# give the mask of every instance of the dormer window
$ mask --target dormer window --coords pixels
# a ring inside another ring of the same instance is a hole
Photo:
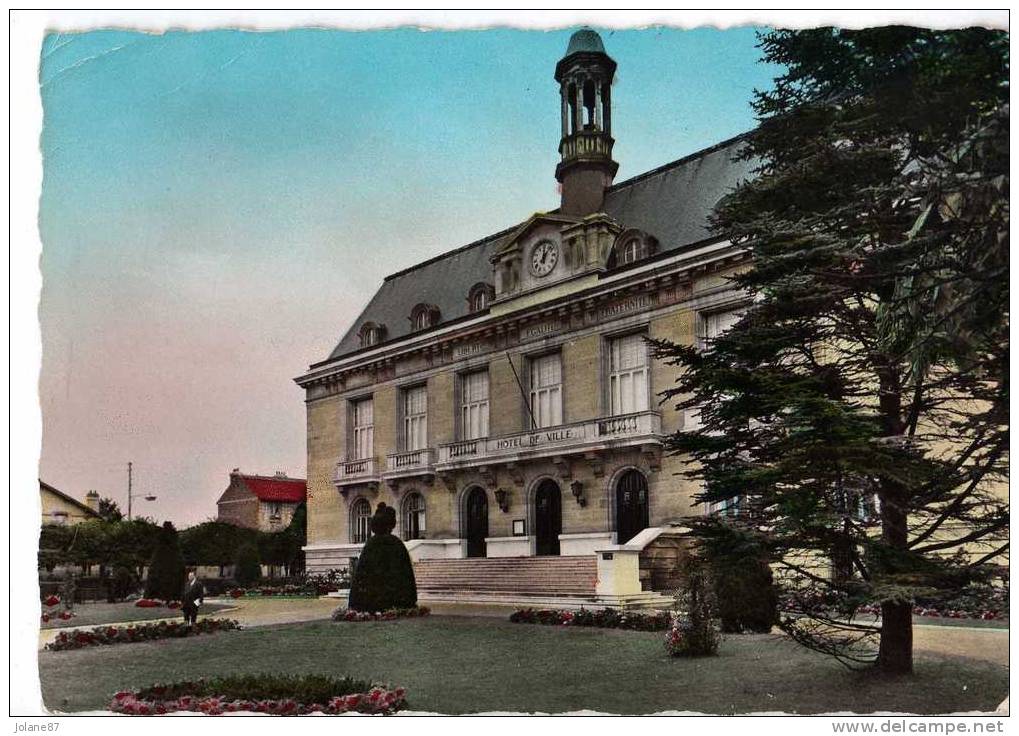
[[[413,330],[418,331],[423,330],[438,324],[440,313],[438,308],[433,305],[423,304],[423,303],[415,306],[411,313],[410,318]]]
[[[468,295],[468,305],[470,314],[486,310],[494,297],[494,290],[491,285],[483,282],[479,282],[472,287]]]
[[[616,241],[608,264],[610,268],[620,267],[640,261],[652,255],[657,250],[657,241],[642,231],[631,229],[620,234]]]
[[[368,322],[363,324],[359,332],[360,347],[369,347],[380,343],[384,339],[385,331],[385,326],[372,322]]]
[[[620,265],[636,262],[644,256],[644,250],[643,243],[639,238],[634,238],[621,245],[619,256]]]

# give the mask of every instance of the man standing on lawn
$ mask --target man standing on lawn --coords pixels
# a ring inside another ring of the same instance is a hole
[[[182,604],[182,609],[186,627],[190,630],[196,621],[199,606],[202,604],[204,596],[204,587],[201,582],[197,577],[195,570],[189,570],[188,580],[185,589]]]

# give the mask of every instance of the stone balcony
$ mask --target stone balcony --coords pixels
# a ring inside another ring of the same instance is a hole
[[[387,454],[386,459],[386,468],[382,478],[388,482],[403,478],[434,476],[435,472],[435,450],[431,448]]]
[[[662,446],[661,417],[655,410],[609,417],[507,435],[469,440],[439,445],[435,472],[442,473],[474,467],[518,462],[538,458],[583,455],[597,458],[606,450],[627,447],[638,447],[649,454]]]
[[[347,486],[362,484],[377,484],[380,480],[380,474],[376,457],[341,461],[337,464],[333,479],[334,485],[342,490]]]

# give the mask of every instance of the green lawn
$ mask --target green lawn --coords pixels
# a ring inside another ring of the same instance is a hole
[[[96,626],[104,624],[153,620],[167,618],[179,618],[183,621],[183,614],[179,609],[157,608],[139,608],[131,602],[124,603],[98,603],[76,604],[73,610],[75,616],[69,620],[54,619],[47,623],[41,623],[40,628],[45,629],[90,626]],[[220,604],[204,603],[200,610],[202,616],[231,607],[231,604]],[[64,610],[62,606],[56,606],[49,610],[44,605],[44,609],[57,614]]]
[[[1008,692],[1008,671],[1005,665],[961,657],[926,654],[918,657],[916,675],[894,680],[849,672],[830,659],[804,650],[779,635],[731,636],[724,641],[719,656],[701,659],[669,659],[664,653],[661,634],[653,633],[511,624],[499,619],[436,617],[395,622],[335,623],[325,621],[258,628],[200,637],[63,652],[39,652],[42,695],[49,708],[65,712],[104,708],[113,692],[178,679],[261,671],[357,676],[406,687],[411,710],[460,714],[479,711],[560,712],[587,709],[618,713],[647,713],[665,710],[686,710],[715,713],[777,711],[805,713],[830,711],[935,713],[994,709]]]

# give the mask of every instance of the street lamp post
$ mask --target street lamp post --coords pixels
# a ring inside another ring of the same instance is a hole
[[[133,463],[128,461],[128,513],[127,515],[128,521],[132,521],[132,499],[135,497],[139,497],[143,498],[147,501],[153,501],[157,499],[156,495],[147,494],[132,494],[132,477]]]

